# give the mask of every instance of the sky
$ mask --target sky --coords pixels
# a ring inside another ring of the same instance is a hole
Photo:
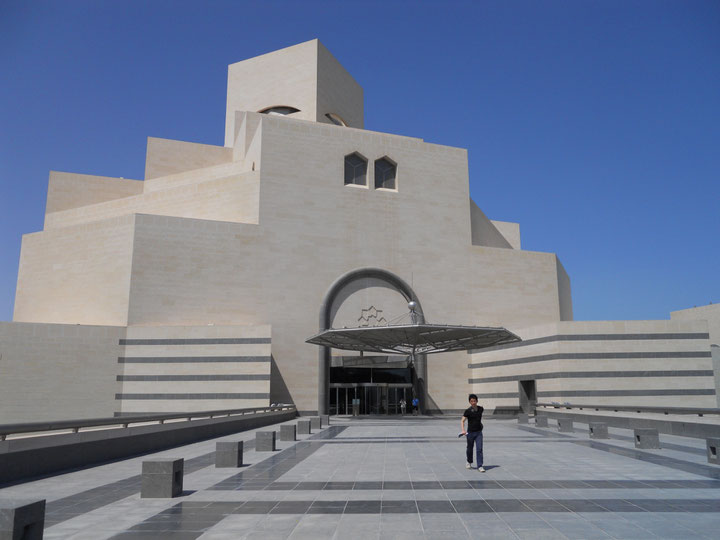
[[[22,235],[42,230],[49,170],[142,179],[147,136],[223,145],[227,65],[317,37],[365,89],[365,129],[422,138],[431,143],[468,148],[470,195],[490,219],[520,223],[523,249],[557,253],[571,279],[575,320],[668,319],[670,311],[720,302],[720,8],[718,0],[603,0],[451,1],[398,0],[290,1],[76,0],[54,1],[0,0],[0,321],[11,321]]]

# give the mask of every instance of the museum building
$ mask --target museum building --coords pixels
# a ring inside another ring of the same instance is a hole
[[[51,171],[43,231],[23,235],[13,321],[0,323],[0,423],[141,413],[216,410],[294,403],[301,413],[347,414],[354,399],[363,414],[397,414],[400,400],[419,396],[423,413],[454,414],[466,407],[467,393],[476,392],[487,410],[530,408],[537,402],[717,407],[713,359],[719,341],[720,313],[715,307],[661,321],[573,321],[570,280],[556,254],[522,250],[519,224],[489,219],[470,197],[467,150],[364,129],[363,89],[317,39],[229,65],[224,147],[148,137],[144,180],[135,180]],[[406,320],[411,300],[427,323],[509,329],[523,341],[481,349],[410,356],[326,349],[305,341],[324,329],[389,327]]]

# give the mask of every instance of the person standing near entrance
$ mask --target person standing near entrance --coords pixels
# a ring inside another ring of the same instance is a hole
[[[466,456],[467,460],[466,467],[468,469],[472,468],[473,458],[473,446],[475,446],[476,454],[477,468],[478,472],[485,472],[483,465],[483,433],[482,414],[484,410],[483,406],[478,406],[478,397],[474,394],[469,394],[469,401],[470,407],[466,409],[461,420],[461,433],[466,436],[467,443]],[[467,431],[465,425],[467,419]]]
[[[419,405],[419,399],[416,397],[415,396],[412,400],[413,415],[418,415],[419,413],[419,409],[418,411]]]
[[[404,416],[406,413],[406,402],[404,398],[401,398],[400,402],[399,402],[401,410],[401,414]]]

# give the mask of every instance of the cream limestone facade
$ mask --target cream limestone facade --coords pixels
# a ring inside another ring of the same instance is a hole
[[[27,352],[22,345],[30,327],[38,335],[72,327],[76,336],[112,335],[105,350],[76,354],[73,372],[79,386],[89,371],[105,377],[96,390],[97,411],[120,413],[223,409],[293,402],[302,412],[320,411],[318,348],[304,341],[318,332],[320,307],[333,282],[361,268],[377,268],[404,281],[416,294],[427,322],[508,327],[525,339],[568,334],[606,333],[588,323],[573,323],[570,279],[555,254],[522,250],[519,224],[490,220],[469,196],[467,150],[363,129],[363,90],[321,43],[314,40],[229,66],[225,147],[149,138],[143,181],[54,172],[50,174],[44,230],[23,237],[13,323],[2,324],[0,386],[29,384],[56,362],[53,347],[72,358],[83,338],[53,340],[44,354]],[[482,383],[483,377],[516,376],[515,368],[481,369],[480,364],[511,358],[514,352],[445,353],[428,357],[425,410],[448,412],[463,409],[469,391],[476,390],[487,408],[518,404],[518,381]],[[387,322],[407,312],[407,298],[382,278],[362,277],[346,285],[331,306],[331,326],[356,326],[368,313]],[[44,404],[0,391],[0,422],[45,417],[97,416],[96,412],[63,405],[44,410]],[[613,375],[601,388],[623,388],[622,401],[644,403],[659,398],[633,392],[639,379]],[[688,379],[663,379],[662,389],[714,389],[712,373]],[[363,183],[347,183],[346,158],[356,153],[367,162]],[[376,187],[376,165],[394,163],[395,185]],[[596,380],[563,379],[553,392],[599,386]],[[585,363],[566,360],[561,365],[543,366],[539,373],[587,370]],[[692,351],[709,348],[706,331],[691,323]],[[674,340],[653,341],[651,349],[676,351]],[[644,329],[643,333],[679,333],[659,320],[660,330]],[[614,341],[599,341],[592,350],[613,351]],[[615,324],[613,333],[639,333],[623,323]],[[702,405],[715,400],[714,392],[696,397]],[[393,397],[379,394],[379,412]],[[642,350],[649,342],[640,340],[627,350]],[[58,397],[73,388],[57,384]],[[7,410],[4,402],[11,399],[19,405]],[[665,371],[678,369],[669,359]],[[606,364],[614,374],[623,368]]]

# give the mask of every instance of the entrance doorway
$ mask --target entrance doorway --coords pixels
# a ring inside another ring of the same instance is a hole
[[[527,414],[534,414],[536,409],[537,401],[536,380],[518,380],[519,390],[519,403],[521,411]]]
[[[380,415],[401,414],[400,400],[404,399],[407,405],[406,412],[411,412],[411,402],[414,395],[413,388],[413,369],[405,358],[396,360],[385,357],[365,357],[337,358],[335,362],[339,364],[330,368],[329,399],[329,414],[348,415],[353,414],[353,399],[359,407],[359,415]]]
[[[410,405],[413,393],[411,384],[365,383],[330,383],[330,415],[351,415],[353,411],[353,400],[358,400],[359,406],[359,415],[390,415],[401,414],[400,400],[404,399],[407,404],[406,412],[411,413]]]

